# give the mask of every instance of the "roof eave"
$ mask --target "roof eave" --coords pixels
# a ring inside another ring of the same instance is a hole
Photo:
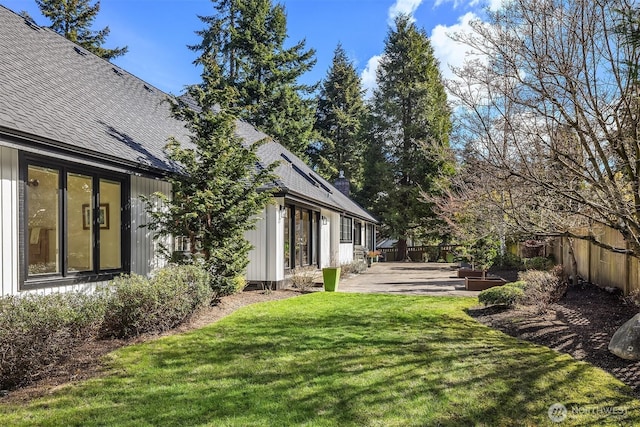
[[[8,142],[13,143],[17,146],[29,146],[69,155],[84,156],[96,161],[121,167],[131,169],[131,173],[145,173],[160,177],[164,177],[175,172],[169,169],[161,169],[144,163],[129,161],[119,157],[97,152],[73,145],[68,144],[55,140],[0,125],[0,136],[3,136]]]

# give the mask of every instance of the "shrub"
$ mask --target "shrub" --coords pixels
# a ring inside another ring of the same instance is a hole
[[[565,293],[567,289],[567,283],[561,279],[559,275],[547,271],[530,270],[519,273],[519,280],[526,282],[525,303],[536,306],[542,311],[546,310],[549,304],[559,301]]]
[[[360,261],[354,261],[347,264],[343,264],[339,267],[341,267],[340,277],[342,278],[349,274],[359,274],[364,272],[367,270],[367,266],[366,262]]]
[[[508,283],[504,286],[509,286],[518,288],[524,291],[526,289],[527,285],[527,283],[526,282],[522,280],[517,280],[519,281]]]
[[[213,262],[203,262],[201,265],[209,272],[210,282],[209,280],[210,289],[212,293],[211,304],[215,304],[220,301],[221,297],[228,296],[243,290],[247,285],[246,278],[242,275],[228,276],[232,273],[225,266],[221,266]]]
[[[181,265],[168,267],[158,270],[151,280],[137,275],[123,276],[119,277],[110,282],[102,291],[106,301],[106,311],[101,331],[102,335],[108,337],[129,337],[151,332],[160,332],[171,329],[183,322],[198,309],[210,301],[211,293],[209,276],[205,270],[196,265]]]
[[[314,286],[315,279],[319,277],[319,271],[314,267],[308,266],[310,267],[300,267],[293,270],[290,279],[293,287],[300,290],[305,291]]]
[[[495,265],[502,267],[509,268],[521,268],[523,265],[523,261],[518,255],[507,252],[505,254],[496,256]]]
[[[233,293],[242,292],[247,285],[247,282],[245,277],[241,275],[238,275],[232,279],[233,285]]]
[[[524,292],[525,284],[522,282],[506,283],[505,285],[493,287],[482,291],[478,296],[478,300],[485,305],[492,305],[490,304],[500,305],[513,306],[522,302],[525,297],[525,290]]]
[[[56,293],[47,295],[28,294],[19,296],[7,296],[0,299],[0,388],[8,389],[36,379],[45,373],[50,366],[72,353],[75,348],[95,336],[104,315],[104,305],[99,296],[76,293]]]
[[[532,270],[536,270],[547,271],[553,268],[554,264],[552,260],[548,258],[544,257],[535,257],[524,259],[524,265],[526,269]]]

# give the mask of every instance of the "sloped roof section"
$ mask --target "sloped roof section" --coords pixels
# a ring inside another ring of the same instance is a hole
[[[364,209],[348,197],[339,191],[330,183],[320,176],[301,160],[280,144],[273,142],[268,142],[259,148],[258,153],[265,164],[279,162],[276,172],[282,184],[280,185],[285,194],[290,194],[299,197],[313,200],[320,205],[367,221],[375,223],[379,222]]]
[[[0,99],[0,127],[40,137],[61,148],[78,148],[90,152],[99,153],[99,157],[111,158],[147,169],[173,170],[162,151],[170,134],[184,141],[188,133],[183,124],[171,117],[166,94],[114,65],[88,52],[49,29],[39,27],[7,9],[0,6]]]
[[[38,26],[0,5],[0,133],[31,137],[43,145],[101,160],[106,160],[136,169],[165,173],[176,170],[163,151],[170,135],[189,146],[189,133],[184,124],[172,117],[167,99],[169,95],[112,64],[94,55],[52,31]],[[303,161],[248,123],[238,122],[237,132],[247,145],[267,139],[258,152],[264,165],[279,161],[276,173],[279,179],[272,184],[287,193],[369,221],[377,222],[371,215],[316,174]]]

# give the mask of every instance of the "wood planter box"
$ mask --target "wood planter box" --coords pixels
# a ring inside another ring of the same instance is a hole
[[[458,278],[462,278],[471,277],[477,278],[481,278],[483,272],[479,270],[475,270],[463,268],[462,268],[457,271]]]
[[[465,289],[471,291],[481,291],[492,287],[504,285],[508,282],[501,278],[487,278],[483,279],[481,278],[477,278],[465,277]]]

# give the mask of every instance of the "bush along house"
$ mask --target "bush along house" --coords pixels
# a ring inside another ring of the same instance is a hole
[[[86,291],[122,273],[148,274],[166,262],[157,253],[157,243],[144,225],[149,220],[141,197],[161,192],[171,196],[171,187],[164,177],[176,171],[163,151],[170,135],[188,144],[188,133],[183,124],[171,116],[165,93],[110,63],[97,57],[49,29],[42,28],[0,5],[0,159],[0,295],[17,294],[21,292]],[[259,153],[264,163],[278,162],[278,192],[260,217],[256,229],[248,232],[246,237],[254,246],[246,276],[249,281],[276,285],[283,282],[289,270],[305,265],[326,266],[332,263],[349,263],[365,248],[375,248],[375,219],[333,186],[318,176],[300,160],[276,142],[271,141],[261,146]],[[238,133],[248,144],[267,137],[248,124],[238,122]]]

